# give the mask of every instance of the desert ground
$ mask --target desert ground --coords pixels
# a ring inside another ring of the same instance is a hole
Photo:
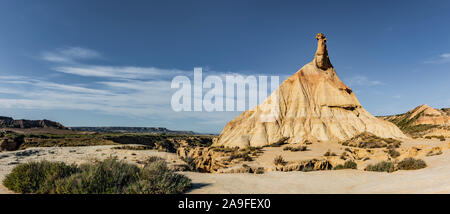
[[[303,172],[298,171],[292,172],[281,172],[275,171],[262,174],[238,173],[214,173],[180,172],[192,179],[194,186],[187,194],[210,193],[276,193],[390,193],[450,193],[450,153],[449,149],[444,149],[440,155],[422,157],[428,165],[425,169],[406,171],[396,171],[392,173],[380,172],[369,172],[361,170],[350,170],[352,169]],[[151,150],[131,150],[113,149],[114,145],[105,145],[103,146],[66,147],[44,147],[28,148],[24,150],[5,152],[0,152],[0,181],[18,164],[33,160],[42,160],[61,161],[69,163],[83,163],[102,159],[112,156],[116,156],[120,159],[137,164],[148,156],[156,156],[164,158],[169,164],[175,166],[183,163],[176,154]],[[338,153],[343,149],[337,143],[335,146],[324,143],[311,145],[310,151],[300,152],[283,151],[282,147],[270,147],[264,148],[264,153],[247,164],[252,165],[264,166],[273,164],[273,158],[278,154],[282,154],[286,160],[308,159],[324,153],[329,149],[334,152]],[[427,144],[426,147],[436,147],[449,148],[450,140],[442,141],[435,139],[411,139],[404,142],[400,149]],[[0,193],[13,193],[4,187],[0,185]]]

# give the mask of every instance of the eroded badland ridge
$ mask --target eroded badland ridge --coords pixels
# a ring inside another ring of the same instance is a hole
[[[228,123],[223,130],[218,139],[214,144],[215,146],[238,147],[242,148],[268,145],[282,141],[289,143],[320,142],[338,142],[349,139],[362,133],[367,132],[379,137],[396,139],[407,138],[398,127],[391,123],[374,117],[362,107],[352,90],[339,79],[329,59],[325,35],[319,33],[316,37],[318,42],[317,49],[313,61],[304,66],[292,76],[283,82],[275,92],[271,95],[260,105],[243,113]],[[267,115],[276,107],[273,121],[267,122]]]
[[[417,107],[403,114],[394,115],[388,116],[380,116],[379,118],[389,121],[395,124],[405,133],[413,137],[450,137],[450,108],[446,108],[438,109],[433,108],[428,105],[424,104]]]

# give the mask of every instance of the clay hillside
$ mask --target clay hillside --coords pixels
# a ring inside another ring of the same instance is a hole
[[[272,94],[261,104],[253,109],[244,112],[227,124],[214,145],[230,147],[257,147],[282,142],[289,143],[320,142],[340,142],[351,138],[363,133],[369,133],[378,137],[399,139],[406,137],[399,128],[390,122],[379,119],[373,116],[362,107],[352,90],[339,79],[329,59],[325,35],[320,33],[316,36],[318,43],[317,50],[313,61],[304,66],[292,76],[283,82],[276,91]]]
[[[394,115],[390,116],[380,116],[379,118],[389,121],[397,125],[403,132],[412,136],[413,137],[428,137],[439,136],[450,137],[450,108],[436,109],[424,104],[413,109],[403,114]]]

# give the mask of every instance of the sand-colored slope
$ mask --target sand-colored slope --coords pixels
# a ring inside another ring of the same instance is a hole
[[[339,170],[325,171],[303,172],[269,172],[262,174],[251,174],[247,173],[237,174],[212,174],[185,172],[184,174],[188,176],[192,179],[195,188],[189,193],[194,194],[224,193],[247,194],[253,193],[260,194],[284,194],[323,193],[327,194],[332,193],[357,193],[361,194],[372,193],[450,193],[450,183],[448,178],[450,177],[450,150],[446,150],[442,155],[433,156],[424,158],[428,167],[420,170],[402,171],[397,171],[392,173],[378,172],[370,172],[358,170]]]

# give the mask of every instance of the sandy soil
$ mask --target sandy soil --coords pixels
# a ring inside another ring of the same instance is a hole
[[[217,174],[186,172],[181,172],[192,179],[195,187],[188,193],[192,194],[199,193],[450,193],[450,150],[444,150],[443,154],[424,158],[428,165],[425,169],[410,171],[398,171],[393,173],[367,172],[359,170],[318,171],[312,172],[267,172],[263,174]],[[12,170],[15,165],[32,160],[42,160],[42,159],[72,163],[82,163],[94,160],[100,160],[110,156],[116,156],[120,159],[135,163],[150,156],[158,156],[166,159],[169,164],[184,164],[175,154],[148,150],[135,151],[111,149],[117,146],[91,146],[89,147],[66,147],[30,148],[21,151],[7,152],[0,152],[0,183],[7,174]],[[272,148],[265,148],[265,152],[253,162],[249,162],[250,165],[271,165],[274,157],[281,152],[286,160],[310,159],[321,155],[329,149],[339,154],[343,151],[338,145],[322,144],[309,145],[310,151],[298,152],[282,151],[282,147]],[[402,147],[406,148],[419,145],[436,146],[450,146],[450,141],[442,142],[435,140],[416,139],[403,143]],[[0,185],[0,193],[11,193],[4,186]]]
[[[400,193],[450,193],[450,152],[446,150],[445,154],[424,158],[429,166],[425,169],[410,171],[397,171],[393,173],[371,172],[356,170],[319,171],[311,172],[269,172],[260,175],[252,174],[204,174],[188,172],[183,173],[190,177],[196,185],[194,189],[188,193],[194,194],[199,193],[237,193],[250,194],[254,193],[259,194],[274,193],[298,194],[309,193],[313,194],[322,193]]]

